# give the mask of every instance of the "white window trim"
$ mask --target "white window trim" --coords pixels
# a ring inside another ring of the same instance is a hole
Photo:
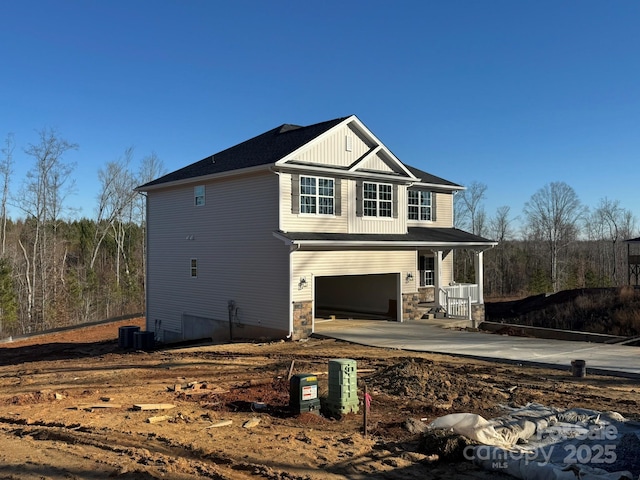
[[[362,184],[362,217],[372,219],[384,219],[393,220],[394,213],[393,210],[393,185],[389,183],[373,182],[364,181]],[[376,185],[376,199],[371,199],[365,198],[366,185]],[[379,186],[389,186],[391,197],[389,200],[380,200],[380,190]],[[375,207],[376,215],[368,215],[365,201],[375,201]],[[390,215],[380,215],[380,205],[382,202],[390,204]]]
[[[194,206],[204,206],[206,202],[206,192],[205,185],[196,185],[193,190],[194,194]],[[198,200],[201,199],[201,201]]]
[[[315,216],[330,217],[335,216],[336,206],[336,182],[334,178],[308,175],[300,175],[299,182],[299,197],[298,201],[299,203],[299,214],[306,216]],[[333,195],[331,196],[320,195],[319,179],[331,181],[332,183]],[[315,194],[313,195],[307,194],[302,192],[304,178],[314,179],[315,183]],[[315,212],[303,212],[303,197],[315,197]],[[332,213],[320,213],[320,198],[332,198]]]
[[[420,277],[419,282],[420,287],[426,287],[435,286],[435,276],[436,266],[435,257],[431,257],[423,254],[426,263],[426,259],[430,259],[430,262],[433,262],[433,268],[429,269],[419,270]],[[430,271],[431,275],[432,283],[426,282],[426,273]]]
[[[433,222],[433,192],[429,190],[409,190],[407,193],[407,220],[411,222]],[[430,202],[429,206],[423,206],[421,202],[423,194],[429,194],[430,198]],[[409,203],[410,201],[411,192],[415,192],[419,194],[418,199],[418,203],[416,204]],[[410,218],[410,207],[414,207],[418,209],[418,218],[416,219]],[[428,209],[429,213],[429,218],[423,220],[421,217],[422,209]]]

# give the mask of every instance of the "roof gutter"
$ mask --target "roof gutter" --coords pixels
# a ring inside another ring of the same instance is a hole
[[[499,242],[451,242],[389,241],[363,240],[365,241],[339,240],[299,240],[291,239],[277,232],[273,232],[274,236],[282,241],[287,245],[298,250],[307,247],[396,247],[411,248],[420,247],[424,248],[433,247],[445,247],[449,248],[456,247],[465,247],[474,248],[483,247],[487,250],[496,246]]]

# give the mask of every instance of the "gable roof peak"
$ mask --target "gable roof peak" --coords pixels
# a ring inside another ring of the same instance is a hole
[[[305,126],[290,124],[284,124],[224,150],[208,156],[201,160],[159,178],[137,188],[143,191],[152,186],[188,180],[229,171],[272,164],[276,162],[336,126],[354,116],[349,116]]]

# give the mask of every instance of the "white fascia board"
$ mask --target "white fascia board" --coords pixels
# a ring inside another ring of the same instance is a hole
[[[395,155],[386,147],[384,143],[379,140],[357,117],[353,116],[356,124],[359,130],[367,136],[371,140],[379,146],[391,159],[393,161],[404,171],[407,176],[415,181],[417,179]]]
[[[458,248],[475,247],[492,248],[496,246],[499,242],[488,242],[484,243],[472,242],[417,242],[395,241],[363,241],[315,240],[293,240],[277,232],[273,232],[274,236],[290,246],[296,246],[297,248],[314,247],[339,247],[344,248],[349,247],[353,248],[372,247],[381,248],[379,247],[410,248],[432,248],[436,247],[443,248]]]
[[[380,145],[378,145],[366,154],[349,169],[350,172],[354,172],[357,171],[358,167],[365,162],[366,162],[366,160],[375,155],[384,148]]]
[[[384,181],[388,183],[413,184],[414,182],[412,179],[404,177],[397,177],[392,175],[388,175],[380,173],[370,172],[353,172],[349,170],[344,170],[328,167],[303,165],[297,164],[284,163],[274,168],[274,171],[304,173],[313,173],[334,176],[338,176],[346,178],[373,179]]]
[[[321,134],[292,152],[275,163],[276,166],[280,166],[286,164],[289,160],[293,160],[298,153],[311,147],[317,143],[321,142],[325,138],[333,134],[333,131],[352,121],[356,119],[355,115],[351,115],[338,124]]]
[[[457,191],[467,190],[465,186],[457,186],[445,185],[433,183],[429,183],[418,181],[419,182],[414,182],[414,186],[418,187],[422,187],[436,190]]]
[[[266,164],[240,169],[226,171],[202,176],[195,177],[169,182],[161,183],[143,188],[138,186],[133,190],[140,192],[157,190],[169,187],[181,186],[206,182],[212,180],[221,179],[265,171],[270,170],[273,166],[273,164]]]
[[[354,123],[359,131],[375,144],[378,146],[373,150],[376,151],[383,150],[405,173],[410,179],[414,181],[417,179],[395,155],[354,115],[352,115],[341,122],[312,140],[276,162],[276,166],[280,166],[285,164],[290,160],[294,159],[297,154],[302,150],[307,149],[320,142],[325,138],[333,134],[333,131],[345,125]]]

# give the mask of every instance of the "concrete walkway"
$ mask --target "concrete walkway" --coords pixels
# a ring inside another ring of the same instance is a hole
[[[586,360],[587,374],[595,373],[640,379],[640,347],[635,347],[605,344],[516,337],[444,328],[444,322],[422,321],[415,321],[400,323],[392,321],[370,320],[336,320],[315,320],[315,334],[364,345],[405,350],[439,353],[520,364],[529,364],[571,370],[571,360]]]

